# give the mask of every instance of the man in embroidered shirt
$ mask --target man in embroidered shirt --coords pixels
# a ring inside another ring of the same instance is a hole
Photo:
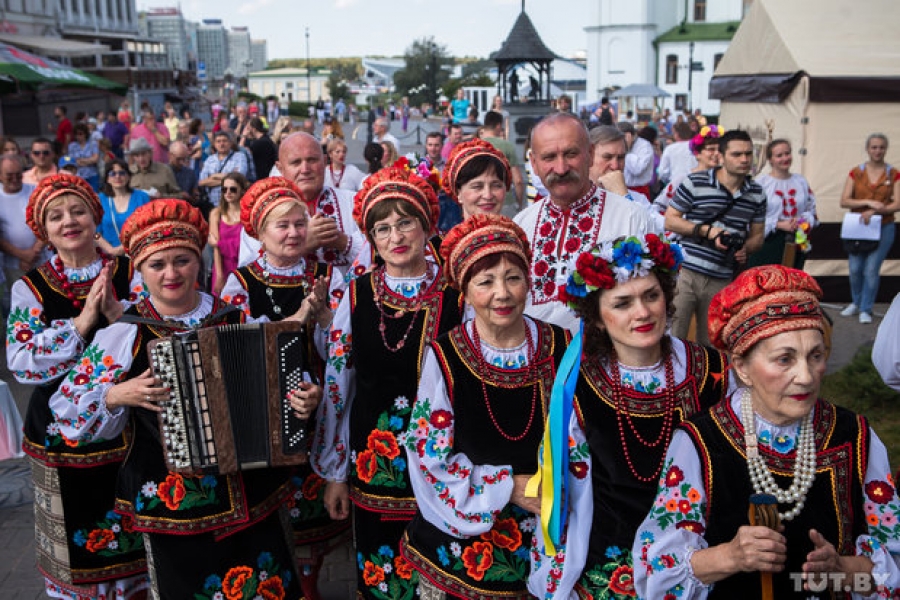
[[[524,229],[531,243],[533,256],[531,268],[532,287],[526,312],[533,317],[565,327],[573,331],[577,330],[579,321],[567,307],[558,301],[558,286],[565,285],[570,269],[579,255],[604,241],[632,235],[642,236],[657,229],[650,221],[648,212],[627,199],[597,187],[588,176],[594,154],[585,127],[575,115],[556,112],[542,119],[532,130],[532,165],[550,194],[516,215],[515,221]]]
[[[750,136],[742,130],[732,130],[719,137],[719,149],[722,156],[722,166],[703,172],[689,174],[682,182],[665,213],[665,229],[681,235],[686,257],[678,280],[675,301],[676,310],[672,324],[672,336],[683,338],[687,336],[692,316],[696,318],[696,342],[708,346],[707,313],[712,297],[732,280],[735,267],[745,263],[748,255],[759,249],[763,244],[766,209],[766,196],[760,185],[751,179],[753,145]],[[730,247],[724,243],[723,233],[746,237],[743,245]]]
[[[297,132],[283,139],[279,149],[279,158],[275,165],[282,175],[297,184],[306,200],[310,214],[306,237],[307,252],[316,254],[320,261],[332,264],[342,277],[352,264],[366,239],[352,219],[353,201],[353,192],[325,186],[325,157],[320,143],[315,137],[304,132]],[[257,258],[259,243],[248,236],[242,236],[239,263],[246,264]]]

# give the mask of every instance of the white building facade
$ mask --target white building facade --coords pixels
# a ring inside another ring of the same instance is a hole
[[[223,79],[225,72],[229,65],[228,42],[227,32],[219,19],[206,19],[197,28],[197,42],[198,60],[205,64],[207,79],[211,81],[219,81]]]
[[[685,108],[700,108],[704,114],[718,114],[719,102],[708,98],[708,86],[718,57],[722,55],[752,0],[591,0],[589,5],[587,33],[587,75],[586,94],[588,101],[595,101],[616,89],[635,84],[655,84],[671,95],[657,100],[658,107],[676,110],[676,101]],[[693,54],[693,69],[688,77],[691,54]]]
[[[228,69],[235,77],[242,78],[247,76],[251,71],[253,65],[251,57],[251,39],[248,27],[242,26],[240,27],[232,27],[228,34]]]
[[[267,40],[251,40],[251,59],[252,63],[251,72],[261,71],[266,69],[268,65],[267,50]]]
[[[303,68],[283,68],[251,73],[248,77],[248,86],[250,92],[262,97],[275,96],[282,103],[315,101],[320,97],[324,100],[330,100],[330,95],[327,83],[332,71],[326,70],[312,70],[307,78],[307,70]]]

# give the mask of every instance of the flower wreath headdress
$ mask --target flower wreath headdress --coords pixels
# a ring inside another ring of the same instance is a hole
[[[650,233],[645,236],[644,240],[634,236],[604,242],[590,250],[579,255],[565,287],[559,290],[559,300],[567,304],[570,308],[575,309],[580,299],[599,289],[610,289],[631,279],[645,276],[655,271],[667,273],[673,277],[677,276],[684,258],[680,245],[661,238],[657,235]]]
[[[405,169],[412,172],[426,181],[434,189],[436,193],[440,190],[441,184],[440,174],[428,157],[420,157],[415,153],[410,153],[401,157],[394,162],[392,166]]]
[[[689,145],[690,149],[694,154],[698,154],[708,139],[716,139],[720,137],[725,133],[725,129],[715,124],[711,124],[702,127],[698,133],[690,140]]]

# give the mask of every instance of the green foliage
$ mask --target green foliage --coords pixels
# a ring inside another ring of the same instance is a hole
[[[339,80],[350,81],[356,81],[362,73],[362,63],[361,58],[355,57],[345,57],[341,58],[312,58],[308,61],[311,69],[327,69],[337,76]],[[286,68],[307,68],[307,61],[303,58],[292,58],[288,59],[275,59],[268,61],[267,69]]]
[[[417,39],[407,49],[404,55],[406,66],[394,74],[394,84],[398,93],[402,96],[409,96],[410,104],[414,106],[427,102],[432,102],[438,95],[436,91],[443,88],[443,93],[446,94],[446,84],[449,79],[449,73],[446,67],[452,66],[453,62],[445,46],[436,44],[433,37]]]
[[[309,117],[309,108],[310,104],[306,102],[291,102],[288,106],[288,115],[293,116],[305,118]]]
[[[871,362],[871,346],[867,345],[860,348],[848,364],[834,373],[825,376],[820,395],[824,398],[865,416],[887,448],[893,464],[900,458],[900,395],[884,384]]]
[[[346,83],[346,80],[342,79],[338,74],[333,72],[328,78],[327,85],[332,101],[336,102],[339,98],[350,99],[350,91],[349,87]]]

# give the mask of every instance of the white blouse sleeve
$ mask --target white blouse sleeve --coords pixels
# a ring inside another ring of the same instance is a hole
[[[349,464],[348,446],[349,442],[349,422],[348,415],[355,397],[356,378],[352,355],[352,342],[350,294],[346,293],[343,298],[335,314],[328,336],[324,388],[324,398],[317,410],[316,425],[311,450],[311,459],[312,467],[317,474],[327,480],[343,482],[347,480]]]
[[[775,188],[769,175],[764,175],[757,178],[757,182],[762,186],[766,194],[766,210],[764,231],[764,235],[767,236],[774,232],[783,210],[783,202],[781,198],[774,193]]]
[[[872,597],[853,593],[853,598],[876,597],[880,598],[895,597],[900,591],[900,505],[885,446],[870,427],[869,459],[864,484],[864,517],[868,525],[868,532],[856,539],[856,554],[868,557],[874,564],[872,573],[879,588]]]
[[[135,268],[133,274],[130,284],[130,292],[128,297],[118,300],[125,310],[147,297],[149,297],[149,292],[144,284],[141,273]]]
[[[676,429],[666,455],[656,498],[647,516],[637,530],[633,546],[635,588],[638,596],[644,598],[663,598],[673,593],[681,600],[701,600],[706,598],[711,588],[700,581],[694,576],[690,561],[695,551],[708,548],[708,544],[699,532],[705,530],[706,497],[699,456],[687,433]]]
[[[817,212],[817,200],[806,178],[802,176],[798,176],[801,181],[806,197],[805,205],[801,213],[801,217],[809,223],[812,228],[817,227],[819,223]]]
[[[220,295],[222,301],[239,309],[244,313],[246,317],[250,317],[251,313],[249,303],[249,295],[239,279],[234,273],[230,273],[227,278]]]
[[[21,279],[13,284],[11,292],[11,307],[7,323],[7,360],[8,368],[20,383],[43,383],[59,378],[75,365],[85,346],[85,342],[75,327],[73,319],[60,319],[48,321],[44,315],[43,306],[28,285]]]
[[[348,284],[336,269],[333,269],[329,287],[328,298],[330,308],[333,314],[336,312],[345,294]],[[316,324],[314,328],[313,342],[319,355],[323,360],[327,360],[327,346],[328,340],[331,330],[331,323],[324,330]]]
[[[475,465],[465,454],[454,452],[454,414],[443,375],[434,352],[430,347],[425,353],[424,364],[405,442],[409,464],[409,474],[419,509],[427,520],[436,527],[458,537],[477,536],[493,528],[495,516],[509,503],[513,490],[513,471],[510,465]]]
[[[130,370],[133,359],[132,351],[138,328],[133,324],[116,323],[98,332],[93,341],[87,348],[76,366],[67,374],[50,400],[49,405],[64,437],[71,440],[96,441],[113,438],[121,432],[127,423],[129,411],[125,408],[109,411],[105,403],[108,392],[114,385],[125,380]]]
[[[551,557],[546,556],[542,534],[535,532],[531,557],[531,571],[528,583],[529,591],[538,598],[550,599],[577,599],[572,589],[579,579],[586,563],[590,540],[590,536],[583,533],[591,531],[593,518],[593,504],[590,451],[583,431],[573,410],[569,427],[569,470],[567,484],[569,491],[569,509],[563,541],[556,549],[556,554]]]
[[[888,310],[879,326],[872,351],[872,362],[886,385],[900,392],[900,293],[893,300]]]

